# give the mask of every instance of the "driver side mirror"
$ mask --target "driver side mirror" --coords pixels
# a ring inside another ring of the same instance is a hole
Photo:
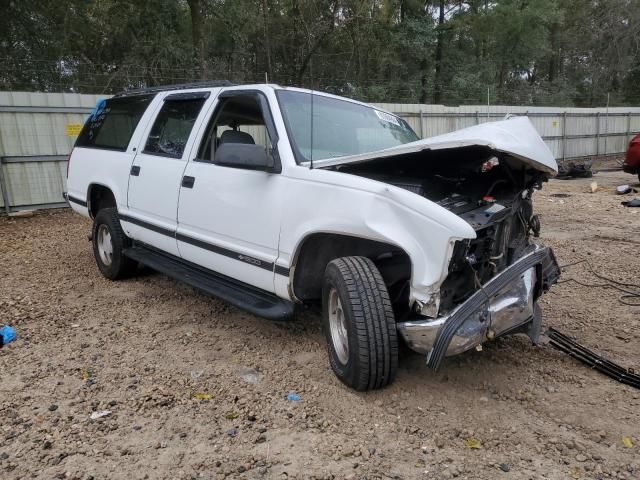
[[[230,143],[223,143],[217,148],[213,164],[229,167],[270,172],[274,172],[275,162],[273,157],[264,146],[252,144]]]

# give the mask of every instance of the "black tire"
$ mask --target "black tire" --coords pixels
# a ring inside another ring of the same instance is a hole
[[[122,229],[118,216],[116,208],[105,208],[100,210],[94,219],[92,231],[92,242],[94,255],[98,268],[105,277],[111,280],[117,280],[131,276],[135,271],[138,263],[123,255],[123,250],[131,245],[131,242]],[[104,261],[100,252],[101,248],[99,244],[99,234],[102,225],[110,235],[112,251],[111,260],[110,264]]]
[[[323,325],[327,341],[330,365],[338,378],[348,386],[360,391],[379,389],[393,382],[397,371],[398,361],[398,343],[396,325],[392,306],[386,286],[377,268],[369,258],[353,256],[336,259],[329,263],[325,271],[322,296],[323,306]],[[330,306],[330,295],[334,295],[333,306],[339,297],[344,321],[348,350],[342,349],[342,357],[347,359],[346,363],[341,360],[331,333]]]

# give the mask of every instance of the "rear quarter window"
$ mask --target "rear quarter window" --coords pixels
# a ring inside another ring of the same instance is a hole
[[[138,124],[147,107],[155,95],[141,95],[137,96],[109,99],[99,104],[87,120],[74,146],[79,147],[106,149],[121,151],[125,151]]]

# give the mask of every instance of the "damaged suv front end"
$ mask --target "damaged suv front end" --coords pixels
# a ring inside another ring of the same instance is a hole
[[[539,236],[540,221],[533,211],[532,196],[549,178],[557,173],[557,162],[526,116],[480,125],[379,152],[331,161],[339,171],[382,182],[416,194],[463,220],[474,230],[475,238],[451,238],[449,247],[450,257],[447,268],[438,284],[425,286],[423,300],[418,300],[413,284],[410,309],[397,317],[398,331],[411,349],[427,355],[427,364],[436,370],[445,356],[458,354],[501,336],[524,332],[537,344],[541,326],[541,315],[537,300],[559,278],[559,268],[551,248],[536,245],[532,239]]]
[[[424,318],[408,320],[398,323],[398,329],[409,347],[417,352],[427,354],[427,365],[436,370],[444,357],[461,353],[481,344],[485,341],[509,334],[524,333],[530,337],[533,343],[537,343],[541,327],[541,312],[536,300],[558,279],[559,269],[551,248],[531,245],[524,254],[501,272],[477,288],[469,298],[455,306],[451,311],[440,317],[433,319]]]

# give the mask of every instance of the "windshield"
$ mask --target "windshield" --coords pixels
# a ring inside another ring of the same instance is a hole
[[[298,162],[306,162],[376,151],[419,140],[407,122],[396,116],[370,107],[339,99],[302,92],[279,90],[277,94]],[[313,108],[313,124],[311,114]]]

